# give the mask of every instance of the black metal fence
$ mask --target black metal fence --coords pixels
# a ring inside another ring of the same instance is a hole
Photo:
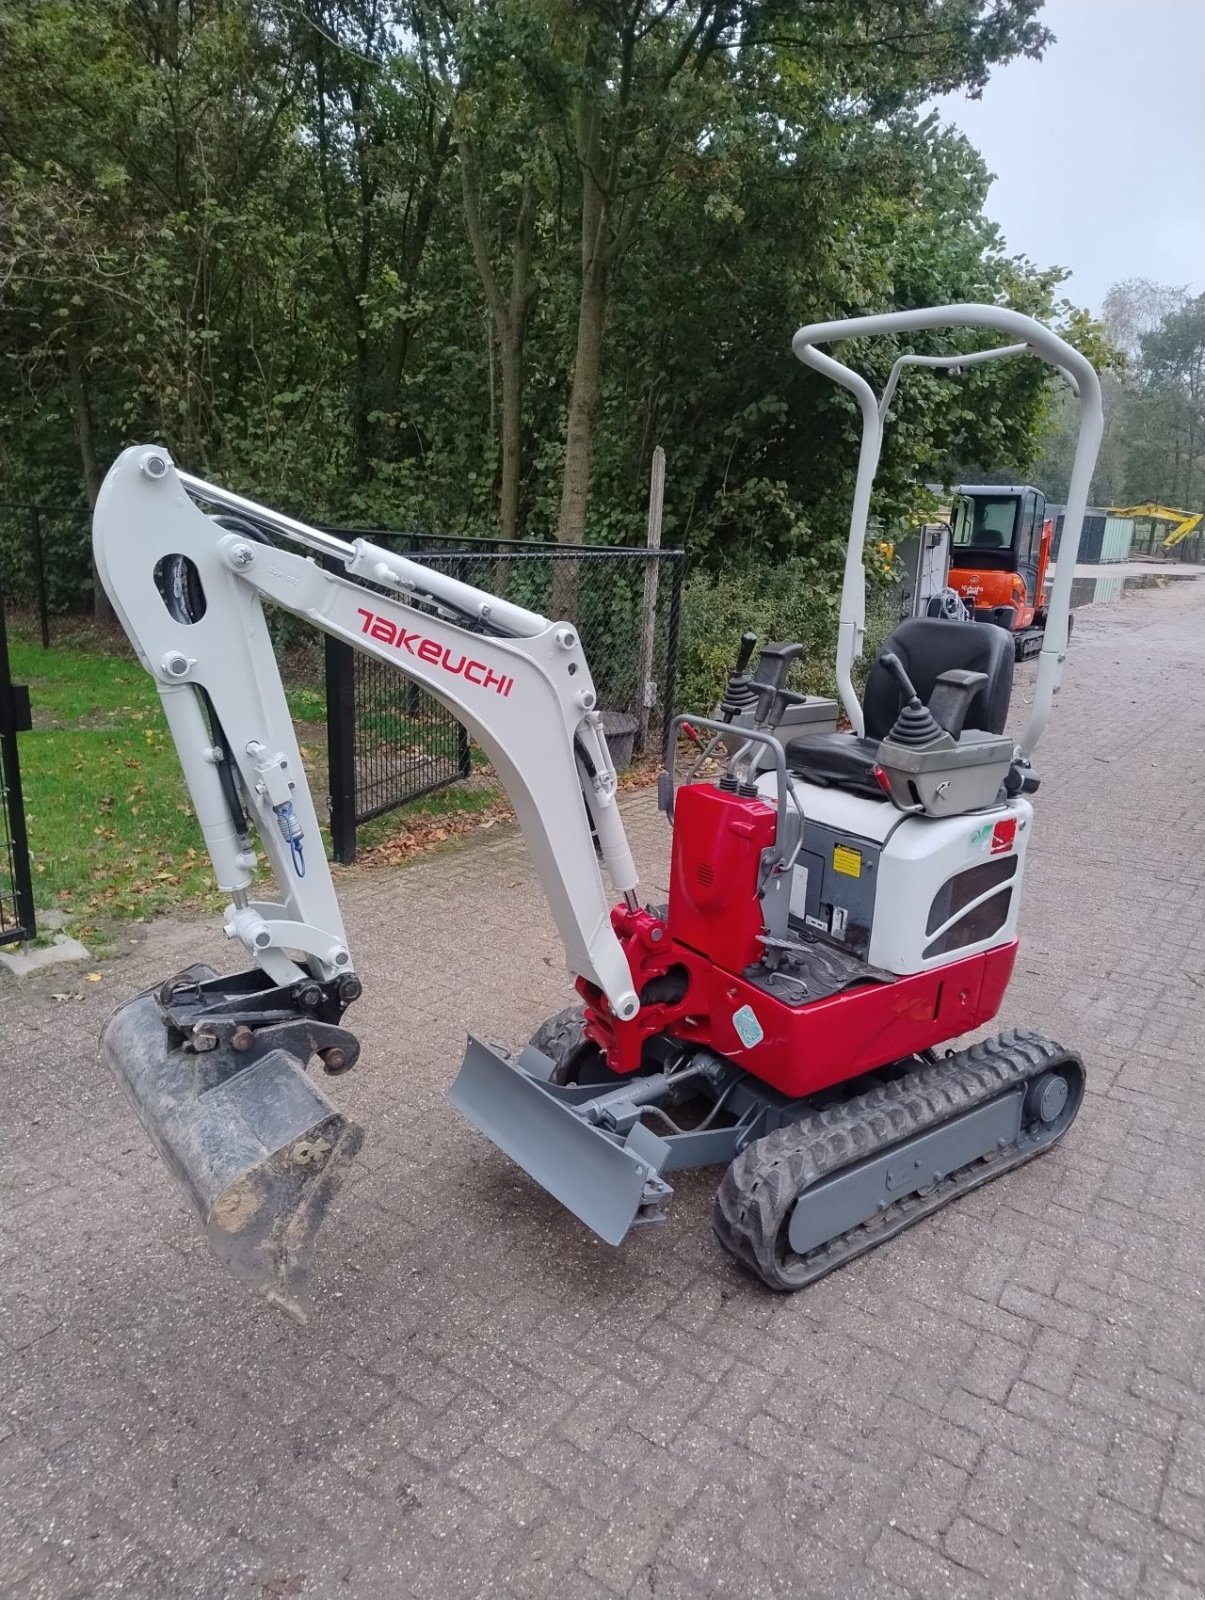
[[[36,611],[43,648],[50,645],[53,617],[91,613],[94,589],[91,561],[91,512],[85,507],[64,507],[0,503],[0,582],[13,608]]]
[[[36,933],[30,858],[28,852],[16,735],[30,727],[29,691],[11,681],[4,607],[4,591],[0,586],[0,945],[33,938]]]
[[[673,705],[685,566],[685,552],[492,540],[458,541],[332,528],[342,538],[364,537],[530,610],[576,624],[591,669],[608,738],[620,760],[652,743],[659,750]],[[474,777],[476,758],[463,729],[450,712],[393,667],[329,638],[325,646],[332,843],[335,859],[348,864],[356,858],[356,829],[363,823],[454,782]]]
[[[532,610],[576,625],[590,664],[609,741],[620,758],[660,742],[673,704],[685,568],[685,552],[465,537],[326,526],[326,530],[346,540],[363,537]],[[355,859],[358,826],[455,782],[472,779],[483,761],[452,714],[395,668],[327,638],[325,664],[331,830],[335,859],[348,863]],[[36,611],[43,647],[50,645],[56,619],[90,614],[95,596],[90,554],[90,513],[86,508],[0,504],[0,586],[22,612]]]

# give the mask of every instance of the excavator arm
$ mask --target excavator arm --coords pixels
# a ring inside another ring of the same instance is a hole
[[[1125,507],[1110,507],[1110,516],[1131,518],[1137,521],[1159,522],[1172,524],[1161,545],[1165,549],[1173,548],[1198,530],[1205,518],[1205,513],[1190,513],[1151,502]]]
[[[510,797],[566,951],[569,972],[604,991],[617,1015],[629,1019],[640,1009],[628,962],[612,927],[590,825],[615,893],[636,906],[636,875],[617,805],[617,785],[578,632],[359,538],[352,545],[182,472],[159,447],[132,447],[119,458],[104,481],[94,517],[94,552],[99,576],[143,664],[155,680],[219,886],[230,898],[222,921],[226,936],[244,948],[252,967],[231,980],[198,968],[126,1004],[105,1027],[103,1051],[164,1159],[198,1212],[211,1244],[226,1263],[293,1309],[317,1225],[337,1183],[337,1168],[361,1138],[302,1070],[313,1054],[332,1072],[352,1065],[359,1045],[340,1025],[343,1010],[360,992],[262,605],[265,599],[404,673],[452,711],[486,753]],[[259,843],[275,887],[264,896],[255,890]]]

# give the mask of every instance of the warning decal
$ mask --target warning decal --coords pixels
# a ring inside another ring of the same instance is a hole
[[[744,1005],[733,1014],[732,1021],[741,1043],[747,1048],[755,1047],[764,1037],[764,1031],[752,1007]]]
[[[843,845],[835,845],[833,851],[833,870],[839,873],[856,878],[861,877],[862,867],[862,853],[856,849]]]

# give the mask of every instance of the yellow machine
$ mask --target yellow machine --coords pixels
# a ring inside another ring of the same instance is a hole
[[[1162,548],[1171,549],[1198,530],[1205,518],[1205,513],[1194,514],[1148,502],[1140,505],[1110,508],[1110,515],[1131,518],[1137,521],[1165,522],[1173,525],[1162,543]]]

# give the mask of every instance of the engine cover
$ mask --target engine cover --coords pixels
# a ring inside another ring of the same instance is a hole
[[[933,970],[952,960],[1009,944],[1016,939],[1025,856],[1032,829],[1033,809],[1021,795],[986,810],[945,818],[903,814],[886,799],[881,802],[792,779],[805,820],[804,835],[791,892],[791,921],[797,931],[824,938],[886,971],[903,976]],[[759,781],[759,791],[769,804],[774,800],[775,776],[770,773]]]
[[[765,950],[759,937],[764,932],[763,909],[757,890],[763,851],[773,845],[777,811],[758,798],[743,797],[702,782],[681,788],[676,797],[668,921],[675,939],[726,971],[737,972],[760,961]]]

